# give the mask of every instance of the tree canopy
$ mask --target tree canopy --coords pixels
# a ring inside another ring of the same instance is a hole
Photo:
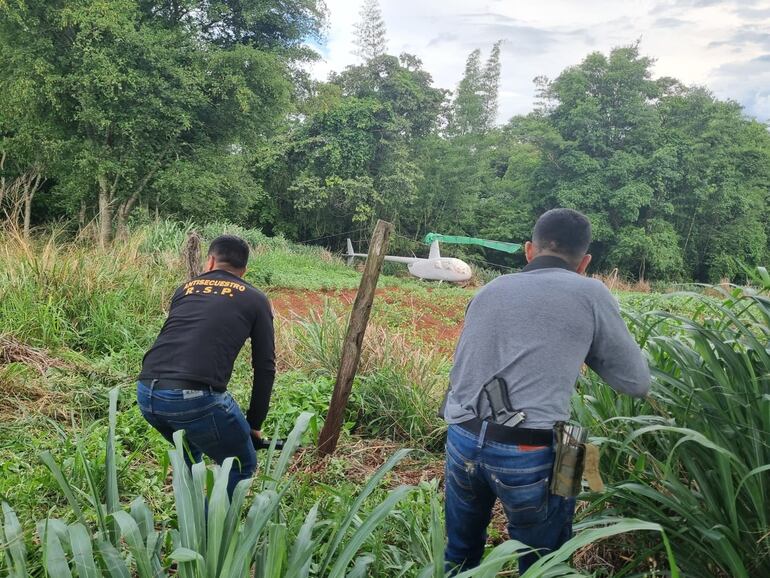
[[[310,46],[322,41],[326,15],[321,0],[172,1],[156,0],[10,0],[0,5],[0,206],[17,206],[28,228],[62,218],[81,228],[99,222],[99,237],[104,244],[130,220],[159,214],[200,221],[226,219],[301,241],[366,228],[378,217],[397,224],[399,249],[417,249],[419,240],[429,231],[519,242],[527,239],[538,214],[556,206],[573,207],[588,214],[594,226],[594,268],[637,278],[712,281],[741,275],[741,263],[762,264],[770,258],[770,137],[767,126],[746,117],[737,103],[717,99],[704,88],[686,86],[672,78],[656,78],[638,43],[588,55],[553,79],[537,77],[538,104],[532,113],[499,122],[497,105],[503,41],[470,52],[463,77],[453,91],[438,88],[416,54],[388,55],[384,21],[377,0],[366,0],[356,32],[362,62],[331,74],[325,81],[310,80],[302,65],[317,56]],[[512,268],[522,265],[522,258],[479,248],[457,248],[468,259]]]

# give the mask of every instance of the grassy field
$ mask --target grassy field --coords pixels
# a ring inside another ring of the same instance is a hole
[[[299,422],[296,453],[261,457],[261,473],[244,505],[213,506],[222,484],[209,483],[213,511],[222,512],[222,544],[196,532],[195,497],[172,465],[180,457],[145,423],[134,404],[134,379],[145,351],[161,327],[170,295],[185,276],[178,252],[191,226],[164,222],[139,229],[106,251],[49,236],[28,244],[9,232],[0,234],[0,501],[9,503],[0,517],[0,568],[15,576],[51,572],[51,560],[71,559],[74,576],[97,575],[76,560],[99,560],[101,575],[125,575],[106,564],[113,551],[130,574],[161,575],[174,562],[180,575],[243,575],[244,570],[227,565],[227,548],[245,547],[260,576],[440,576],[443,423],[435,416],[464,312],[474,290],[385,275],[381,280],[340,447],[334,456],[320,462],[311,449],[328,404],[346,320],[360,275],[323,249],[299,246],[227,225],[210,225],[199,230],[205,240],[225,231],[243,235],[255,248],[247,279],[269,293],[276,312],[279,375],[265,431],[285,438]],[[770,495],[770,303],[766,292],[737,288],[715,289],[686,294],[618,294],[630,325],[652,361],[655,380],[650,398],[636,401],[616,395],[592,374],[582,376],[574,401],[574,414],[590,428],[601,448],[607,492],[582,496],[578,539],[530,576],[770,576],[770,527],[766,496]],[[511,572],[515,546],[506,541],[503,519],[495,516],[487,565],[473,576]],[[250,379],[247,350],[237,361],[230,391],[245,406]],[[109,420],[110,394],[114,389],[116,410]],[[200,563],[188,552],[202,552]]]

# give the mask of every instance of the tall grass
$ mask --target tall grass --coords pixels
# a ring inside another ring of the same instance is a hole
[[[279,506],[291,480],[283,479],[311,415],[301,415],[276,461],[268,454],[265,470],[259,480],[241,480],[230,500],[225,487],[233,461],[231,457],[210,473],[201,461],[187,469],[182,431],[174,433],[175,447],[168,453],[174,468],[173,487],[176,510],[175,524],[171,527],[155,522],[153,513],[141,497],[133,499],[127,509],[120,501],[116,434],[118,390],[110,392],[109,424],[103,473],[87,466],[87,490],[81,490],[71,484],[64,470],[49,453],[42,456],[69,503],[75,520],[70,523],[51,517],[36,524],[40,548],[30,556],[24,536],[24,530],[11,507],[3,502],[0,522],[0,570],[14,578],[22,578],[41,571],[52,578],[68,577],[154,578],[177,575],[183,578],[264,576],[294,578],[317,576],[333,578],[368,576],[374,557],[366,552],[381,524],[415,489],[407,485],[394,488],[364,514],[363,505],[395,465],[408,454],[408,450],[399,450],[379,468],[351,501],[342,503],[330,517],[321,520],[318,503],[308,511],[298,532],[291,534]],[[543,557],[524,577],[578,575],[565,563],[574,550],[592,541],[625,532],[644,530],[660,531],[659,525],[633,520],[626,520],[587,529],[558,551]],[[433,493],[426,564],[413,568],[421,578],[442,578],[444,533],[436,499]],[[493,549],[478,568],[461,574],[462,578],[493,577],[529,548],[511,540]],[[78,445],[79,458],[89,463]],[[414,565],[404,553],[407,569]],[[253,485],[255,493],[247,496]]]
[[[649,520],[653,525],[632,522],[595,529],[602,532],[664,527],[686,576],[770,576],[767,496],[770,492],[770,361],[770,305],[765,294],[716,289],[704,293],[668,297],[652,294],[627,297],[633,330],[651,358],[655,380],[651,397],[642,401],[616,395],[591,375],[584,377],[574,406],[578,419],[589,426],[603,447],[602,464],[608,483],[608,493],[592,496],[583,520],[590,526],[598,516],[633,516]],[[160,326],[168,299],[184,274],[177,253],[190,225],[161,222],[139,229],[104,251],[79,242],[62,243],[56,233],[27,242],[12,232],[0,233],[0,330],[21,343],[47,349],[50,355],[72,361],[78,370],[48,370],[40,374],[17,360],[0,368],[0,390],[12,393],[20,415],[14,422],[0,422],[1,491],[26,513],[31,500],[39,513],[51,496],[52,478],[34,470],[35,447],[53,449],[70,431],[67,426],[78,406],[103,406],[108,384],[128,382]],[[8,506],[3,506],[0,527],[0,571],[16,576],[39,573],[51,559],[62,574],[95,575],[120,575],[124,566],[137,575],[142,544],[155,574],[168,572],[174,554],[178,568],[209,568],[209,548],[182,546],[180,536],[164,523],[172,511],[154,512],[137,502],[133,508],[106,491],[110,467],[96,468],[92,452],[103,440],[98,426],[62,465],[47,457],[71,488],[70,517],[40,526],[36,539]],[[350,428],[365,436],[386,437],[430,450],[440,448],[444,425],[435,415],[447,379],[448,359],[430,345],[375,323],[370,327],[348,417]],[[310,575],[319,575],[321,564],[334,567],[342,550],[328,558],[330,540],[358,498],[357,491],[326,488],[321,491],[335,501],[333,508],[315,508],[302,498],[285,507],[285,480],[278,484],[260,478],[253,489],[270,516],[264,521],[241,503],[245,524],[260,522],[258,557],[250,559],[257,572],[273,567],[277,576],[308,563],[304,553],[293,554],[294,544],[305,536],[319,551],[311,556]],[[368,534],[341,572],[353,575],[439,576],[439,545],[444,542],[435,487],[409,491],[392,505],[383,525]],[[277,319],[281,368],[296,370],[276,386],[275,407],[293,420],[309,409],[322,413],[337,367],[347,317],[329,304],[304,321]],[[202,232],[206,237],[229,231],[247,235],[255,247],[251,280],[261,286],[288,283],[297,288],[355,286],[359,276],[319,249],[296,247],[220,224]],[[136,411],[128,411],[117,434],[122,447],[145,461],[137,469],[121,454],[119,485],[145,489],[133,479],[154,476],[155,463],[140,433],[149,431]],[[635,535],[632,550],[623,541],[612,572],[619,576],[645,567],[648,554],[663,560],[665,547],[653,533]],[[341,548],[389,495],[381,488],[370,493],[346,529]],[[509,567],[518,547],[507,543],[494,553],[478,575]],[[55,422],[28,409],[27,398],[48,393]],[[195,492],[219,493],[197,468],[188,481]],[[565,566],[564,550],[540,575],[579,575]],[[182,492],[175,496],[173,522],[178,526],[180,501],[198,500]],[[246,375],[248,363],[241,358],[236,373]],[[315,496],[308,485],[291,493]],[[106,535],[118,554],[99,544]],[[94,367],[108,370],[116,378],[93,372]],[[138,535],[121,512],[135,519]],[[9,464],[21,455],[29,464]],[[319,417],[306,424],[312,434]],[[385,527],[398,536],[377,534]],[[29,489],[13,480],[30,480]],[[90,554],[98,566],[91,574]],[[247,526],[235,525],[240,536]]]
[[[450,365],[445,355],[428,346],[416,345],[401,334],[377,325],[370,325],[365,336],[361,360],[350,408],[355,414],[358,433],[407,442],[431,450],[440,449],[446,425],[437,415],[437,409],[446,387]],[[280,320],[278,330],[278,350],[283,352],[282,365],[289,368],[301,366],[306,370],[328,378],[335,378],[341,354],[341,348],[347,325],[347,315],[335,309],[327,300],[322,309],[310,312],[308,318],[291,323],[284,319]]]
[[[612,483],[608,493],[593,498],[592,512],[609,510],[624,515],[630,514],[659,523],[667,531],[685,574],[694,577],[719,575],[740,578],[770,575],[770,435],[770,300],[767,296],[738,288],[724,293],[722,301],[698,294],[689,295],[698,309],[693,317],[659,311],[632,314],[632,325],[645,342],[653,370],[654,382],[650,398],[639,403],[612,394],[596,380],[588,379],[583,383],[583,396],[575,406],[580,419],[598,433],[604,449],[603,463]]]
[[[28,242],[11,231],[0,235],[0,319],[4,331],[30,344],[53,348],[69,348],[99,354],[144,346],[157,327],[163,307],[173,290],[174,275],[166,268],[155,265],[141,251],[142,237],[138,235],[116,244],[107,252],[95,251],[87,245],[61,243],[55,231],[44,238]]]

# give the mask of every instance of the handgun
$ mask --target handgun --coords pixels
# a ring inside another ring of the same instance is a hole
[[[257,438],[252,435],[252,442],[256,451],[269,449],[271,445],[273,440],[265,438]],[[275,439],[275,450],[283,450],[286,440],[282,439]]]
[[[507,382],[501,377],[494,377],[482,387],[481,395],[479,397],[477,407],[478,417],[502,425],[509,427],[515,427],[526,419],[526,414],[522,411],[517,410],[512,407],[508,393]],[[488,407],[482,407],[485,402]]]

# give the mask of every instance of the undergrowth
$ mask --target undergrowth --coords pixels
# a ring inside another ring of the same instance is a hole
[[[11,232],[0,233],[0,395],[0,499],[11,503],[24,529],[24,540],[31,553],[36,547],[32,521],[51,517],[76,522],[58,484],[39,459],[47,451],[65,468],[72,485],[86,489],[90,470],[102,481],[108,391],[117,386],[121,400],[114,430],[121,489],[126,495],[142,496],[161,527],[175,519],[176,506],[169,488],[167,443],[144,422],[134,403],[134,379],[144,354],[160,328],[171,293],[185,277],[178,250],[191,225],[163,222],[142,226],[104,252],[78,240],[65,241],[56,233],[27,242]],[[769,309],[766,293],[736,288],[699,288],[697,292],[671,294],[619,293],[627,318],[655,368],[652,395],[642,402],[616,395],[590,373],[581,380],[574,410],[600,443],[608,491],[601,495],[586,494],[581,516],[585,525],[602,516],[641,517],[664,527],[685,576],[757,576],[769,573],[767,496],[770,488],[767,436],[770,425]],[[440,474],[444,424],[435,414],[448,380],[452,336],[456,334],[472,290],[383,276],[349,406],[338,455],[319,465],[310,450],[301,449],[290,470],[297,478],[287,486],[281,507],[288,536],[296,536],[315,502],[320,516],[334,517],[360,490],[362,482],[402,445],[417,448],[416,456],[388,474],[363,511],[368,512],[387,497],[391,478],[417,479],[419,488],[388,515],[367,547],[375,559],[370,576],[413,576],[435,559],[436,503],[440,488],[431,480]],[[302,247],[221,223],[199,230],[205,240],[225,231],[243,235],[255,247],[248,278],[270,295],[286,291],[324,290],[327,299],[300,316],[276,314],[279,374],[265,430],[268,435],[286,436],[303,411],[313,411],[301,444],[313,446],[333,387],[349,306],[333,290],[355,288],[360,275],[321,249]],[[602,575],[668,575],[666,550],[654,533],[644,533],[585,547],[578,558]],[[251,379],[248,346],[237,362],[229,389],[243,407],[248,403]]]

